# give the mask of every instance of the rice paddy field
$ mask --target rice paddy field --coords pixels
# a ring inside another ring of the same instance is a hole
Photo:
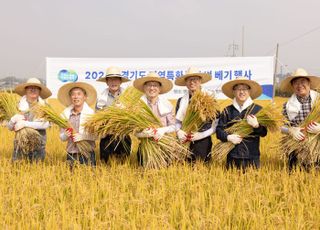
[[[261,140],[261,170],[248,170],[245,174],[236,170],[226,170],[224,164],[213,162],[207,166],[199,162],[193,166],[186,164],[177,164],[161,170],[146,170],[136,165],[136,157],[134,153],[124,163],[113,159],[106,165],[98,160],[96,168],[80,166],[71,171],[66,162],[65,143],[60,142],[57,127],[52,127],[48,130],[47,153],[44,163],[32,164],[25,162],[11,163],[14,134],[4,127],[0,127],[0,229],[7,229],[320,229],[320,174],[313,170],[309,173],[299,169],[289,175],[284,160],[280,158],[280,153],[277,145],[281,133],[271,134]],[[58,110],[62,110],[55,100],[50,101]],[[281,105],[285,99],[277,98],[276,103]],[[223,101],[222,108],[231,101]],[[258,104],[265,105],[269,102],[260,102]]]

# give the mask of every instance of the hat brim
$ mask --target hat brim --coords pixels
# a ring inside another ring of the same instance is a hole
[[[320,78],[316,76],[289,76],[282,81],[280,85],[280,91],[288,93],[293,93],[294,91],[294,90],[291,83],[295,78],[305,78],[309,79],[310,83],[310,89],[316,89],[320,87]]]
[[[121,76],[123,75],[117,74],[111,74],[107,75],[103,77],[98,79],[97,81],[102,82],[106,82],[106,79],[109,78],[113,78],[117,77],[120,78],[122,83],[130,81],[128,78]]]
[[[142,78],[137,79],[133,82],[133,86],[137,89],[142,92],[144,92],[144,84],[147,82],[153,81],[158,82],[161,84],[160,90],[160,94],[163,94],[169,92],[173,87],[173,85],[171,81],[165,78],[153,77],[144,77]]]
[[[190,74],[187,74],[180,77],[175,80],[175,85],[180,86],[186,86],[186,79],[189,77],[196,76],[201,78],[201,84],[203,84],[211,80],[212,78],[213,77],[209,74],[205,73],[194,73]]]
[[[97,93],[94,87],[87,83],[83,82],[72,82],[64,85],[59,89],[58,94],[57,96],[60,103],[67,107],[72,104],[71,99],[69,93],[71,89],[76,88],[81,88],[85,90],[86,92],[87,98],[86,100],[87,104],[91,106],[94,105],[97,97]]]
[[[51,96],[52,94],[52,93],[49,88],[48,89],[45,85],[37,83],[23,83],[18,85],[17,85],[14,90],[14,92],[21,96],[24,96],[26,94],[25,89],[26,87],[31,86],[35,86],[40,88],[41,89],[39,95],[42,99],[45,99]]]
[[[234,86],[238,84],[245,84],[249,86],[250,88],[250,97],[253,99],[255,99],[259,97],[262,93],[262,87],[256,82],[252,80],[240,79],[234,79],[236,80],[232,80],[226,83],[222,86],[222,92],[228,97],[232,99],[234,98],[233,89]]]

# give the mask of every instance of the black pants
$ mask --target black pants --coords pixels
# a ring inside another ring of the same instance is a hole
[[[295,152],[291,152],[288,157],[288,166],[289,172],[290,172],[295,169],[296,169],[296,166],[297,168],[299,162],[298,161],[297,153]],[[311,168],[312,165],[307,164],[305,163],[301,163],[301,168],[306,171],[309,172]]]
[[[187,160],[191,163],[193,163],[197,160],[200,160],[205,162],[209,162],[211,158],[212,143],[211,136],[206,137],[206,138],[196,141],[190,143],[190,150],[192,153],[189,159]]]
[[[113,155],[120,157],[130,156],[131,146],[131,140],[129,136],[127,137],[122,141],[115,141],[111,142],[112,137],[111,134],[100,140],[100,158],[101,160],[106,162],[107,163],[110,156]]]
[[[252,167],[256,169],[260,168],[260,159],[259,157],[250,159],[235,158],[228,155],[226,165],[227,169],[233,169],[235,166],[237,169],[241,169],[244,170],[249,167]]]

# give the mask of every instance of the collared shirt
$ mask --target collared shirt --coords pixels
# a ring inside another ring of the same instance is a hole
[[[77,113],[73,110],[72,109],[69,119],[69,121],[72,126],[74,130],[74,132],[79,132],[80,122],[80,117],[81,113]],[[74,142],[69,138],[67,144],[67,152],[70,153],[79,153],[79,150]],[[95,147],[95,142],[93,141],[87,141],[91,146],[93,150]]]
[[[175,125],[175,118],[173,114],[173,112],[166,114],[161,115],[159,111],[158,105],[159,101],[159,97],[154,105],[148,99],[147,102],[148,106],[150,107],[152,111],[159,119],[164,127],[168,126]]]
[[[301,97],[297,96],[298,101],[301,103],[301,109],[296,117],[292,120],[290,120],[290,125],[295,126],[299,126],[307,117],[311,111],[312,103],[312,102],[310,94],[308,97]],[[284,103],[282,112],[285,117],[289,120],[286,107],[286,103]]]

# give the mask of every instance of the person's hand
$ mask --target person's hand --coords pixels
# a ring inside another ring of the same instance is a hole
[[[187,133],[181,129],[177,131],[177,136],[180,142],[183,143],[187,142]]]
[[[147,128],[145,129],[140,132],[135,134],[136,137],[141,138],[147,138],[154,137],[156,130],[157,129],[151,128]]]
[[[235,145],[240,144],[243,138],[239,135],[235,134],[232,134],[227,136],[227,140]]]
[[[307,127],[307,132],[314,134],[316,134],[320,133],[320,124],[316,122],[312,121]]]
[[[205,136],[204,132],[194,132],[190,135],[191,137],[191,141],[195,141],[203,139]]]
[[[10,120],[11,122],[15,124],[15,123],[19,122],[17,121],[25,120],[25,119],[24,115],[20,114],[15,114]]]
[[[247,117],[247,123],[254,128],[258,128],[259,127],[259,123],[256,116],[251,114],[250,113]]]
[[[155,141],[157,141],[161,140],[161,139],[165,134],[167,131],[167,127],[163,127],[155,129],[153,137]]]
[[[25,128],[26,124],[26,121],[24,120],[20,120],[16,122],[14,126],[14,131],[16,131],[16,132],[24,128]]]
[[[72,128],[68,128],[64,130],[65,135],[69,137],[67,138],[70,138],[74,143],[74,139],[73,130]]]
[[[290,127],[289,130],[289,134],[297,141],[303,141],[305,138],[305,136],[302,131],[302,130],[304,130],[299,127]]]

